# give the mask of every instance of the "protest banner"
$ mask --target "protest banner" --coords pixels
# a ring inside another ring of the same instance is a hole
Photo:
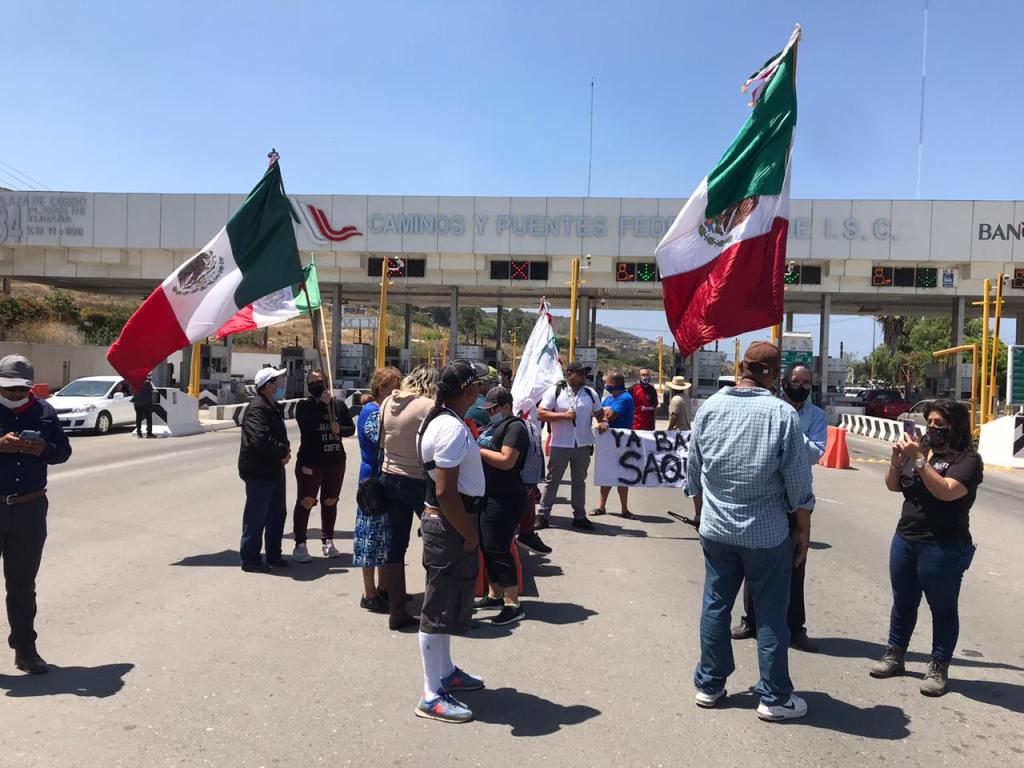
[[[656,487],[673,487],[686,488],[686,466],[690,435],[689,431],[609,429],[605,433],[596,433],[595,448],[595,484],[599,486]]]

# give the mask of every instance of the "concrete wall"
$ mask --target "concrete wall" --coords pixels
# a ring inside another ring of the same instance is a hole
[[[105,357],[108,347],[104,346],[65,345],[13,342],[0,342],[0,357],[10,354],[24,355],[32,362],[35,369],[35,382],[49,384],[52,390],[62,387],[71,380],[85,376],[108,375],[116,375],[116,371],[110,366]],[[69,362],[69,376],[64,376],[64,362]]]
[[[278,369],[281,367],[281,354],[276,352],[233,352],[231,356],[231,375],[241,375],[245,381],[253,380],[257,371],[268,365]]]

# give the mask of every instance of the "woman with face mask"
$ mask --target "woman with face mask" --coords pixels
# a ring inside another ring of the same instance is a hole
[[[973,448],[967,408],[954,400],[940,399],[928,404],[923,414],[928,426],[924,439],[904,437],[900,443],[892,445],[892,459],[886,475],[887,489],[904,494],[903,510],[890,548],[890,575],[893,595],[888,642],[883,658],[869,669],[871,677],[886,678],[905,674],[904,657],[913,632],[922,595],[926,597],[932,613],[932,656],[919,691],[926,696],[941,696],[946,692],[949,666],[959,635],[958,599],[963,575],[970,565],[976,550],[969,529],[969,514],[983,477],[983,462]]]

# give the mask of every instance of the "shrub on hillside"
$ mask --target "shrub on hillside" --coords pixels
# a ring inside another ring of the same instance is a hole
[[[84,343],[83,335],[77,326],[51,320],[33,323],[23,323],[12,329],[8,334],[7,341],[47,344],[70,345],[80,345]]]

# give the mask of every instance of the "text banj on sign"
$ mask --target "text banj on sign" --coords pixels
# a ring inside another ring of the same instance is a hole
[[[595,450],[595,484],[601,486],[657,487],[686,487],[686,471],[690,432],[684,431],[608,429],[605,433],[596,433]]]

